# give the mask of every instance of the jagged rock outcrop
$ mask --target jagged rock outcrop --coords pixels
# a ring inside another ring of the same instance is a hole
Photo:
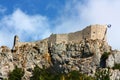
[[[115,65],[114,60],[113,54],[110,54],[107,60],[106,61],[106,66],[111,68],[114,67],[114,63]]]
[[[0,77],[2,77],[6,78],[8,75],[8,73],[14,69],[13,56],[10,49],[9,48],[5,46],[1,46],[0,49]]]
[[[113,50],[110,55],[109,55],[107,60],[106,61],[106,66],[111,68],[114,67],[114,64],[120,64],[120,51],[116,50]]]
[[[99,40],[84,40],[79,43],[75,43],[63,44],[62,43],[60,44],[56,44],[52,45],[50,52],[51,58],[52,61],[54,66],[52,67],[56,70],[53,71],[66,73],[72,71],[70,70],[75,70],[80,71],[87,74],[93,74],[93,72],[95,72],[96,67],[100,67],[100,61],[101,55],[105,52],[103,51],[107,52],[111,51],[111,49],[109,45],[106,45],[107,43],[103,41],[103,42]],[[104,47],[105,46],[107,47]]]
[[[110,73],[111,73],[110,76],[111,74],[110,79],[113,80],[120,80],[120,70],[112,70],[111,68]]]
[[[3,70],[0,70],[1,76],[6,77],[8,72],[13,70],[15,66],[17,66],[24,69],[25,70],[25,74],[23,78],[24,79],[30,79],[28,78],[32,76],[32,71],[37,64],[40,68],[44,68],[49,69],[49,71],[56,73],[67,73],[73,70],[81,71],[81,72],[86,74],[91,75],[93,76],[96,70],[96,68],[100,67],[100,61],[101,55],[105,52],[109,52],[111,51],[111,47],[107,44],[107,42],[100,40],[82,40],[81,42],[77,43],[73,43],[71,42],[67,44],[63,43],[57,44],[52,44],[52,46],[47,48],[45,45],[47,44],[44,41],[37,43],[39,42],[34,43],[34,45],[28,44],[27,43],[18,47],[16,47],[13,51],[9,49],[6,47],[4,48],[3,46],[1,49],[1,58],[5,58],[3,59],[1,59],[1,69]],[[40,45],[38,44],[40,43]]]

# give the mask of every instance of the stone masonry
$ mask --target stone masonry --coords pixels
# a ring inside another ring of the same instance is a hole
[[[91,39],[95,40],[96,39],[105,40],[106,42],[106,37],[107,25],[101,25],[95,24],[97,25],[92,25],[88,26],[84,29],[82,31],[78,31],[73,33],[65,34],[53,34],[49,37],[48,42],[51,43],[59,43],[66,42],[64,43],[73,42],[79,42],[83,40],[84,39]]]

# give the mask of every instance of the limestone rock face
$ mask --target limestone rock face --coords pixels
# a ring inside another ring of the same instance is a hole
[[[39,41],[32,43],[23,43],[25,44],[19,43],[18,47],[16,44],[13,51],[5,46],[2,46],[0,49],[0,77],[6,78],[8,77],[8,73],[11,71],[17,66],[20,68],[23,68],[25,72],[25,74],[22,79],[25,80],[29,80],[32,75],[32,71],[36,65],[40,67],[41,68],[50,69],[48,70],[52,73],[67,73],[73,70],[76,70],[89,75],[94,76],[95,73],[97,68],[101,67],[101,57],[104,53],[105,52],[109,52],[111,53],[106,60],[106,67],[108,67],[112,68],[114,65],[115,64],[119,64],[120,62],[120,52],[115,50],[112,51],[110,46],[105,41],[99,40],[95,39],[97,40],[85,39],[87,40],[82,40],[81,42],[77,43],[70,42],[66,44],[67,43],[62,43],[56,44],[58,43],[53,44],[50,46],[48,45],[47,40],[43,41]],[[111,71],[111,79],[113,80],[120,79],[118,78],[119,74],[119,71]]]
[[[17,65],[19,67],[24,69],[25,73],[24,77],[23,78],[23,79],[28,80],[29,80],[29,79],[32,75],[32,71],[36,65],[40,67],[41,68],[46,68],[50,67],[51,63],[51,61],[50,54],[49,54],[47,49],[45,48],[47,47],[44,42],[39,42],[41,43],[36,42],[38,43],[34,43],[34,45],[29,44],[27,43],[18,47],[18,49],[13,51],[13,53],[14,57],[12,58],[16,61],[14,61],[15,65]]]
[[[120,64],[120,51],[116,50],[111,51],[111,54],[109,55],[107,60],[106,61],[106,66],[111,68],[114,67],[114,64]]]
[[[120,64],[120,51],[115,50],[113,51],[115,62],[115,64]]]
[[[114,64],[115,59],[111,53],[106,61],[106,66],[110,68],[114,67],[115,62]]]
[[[4,46],[0,47],[0,77],[2,77],[7,78],[9,71],[12,71],[14,69],[13,56],[10,49],[8,47]]]
[[[94,72],[95,74],[95,69],[98,67],[100,67],[100,62],[101,56],[104,52],[104,51],[106,52],[111,50],[110,46],[105,44],[108,44],[99,40],[84,40],[79,43],[74,43],[64,44],[60,43],[62,44],[56,44],[52,45],[50,52],[51,56],[51,58],[53,65],[52,67],[55,68],[55,72],[59,72],[66,73],[70,72],[71,70],[75,70],[80,71],[87,74],[92,75]]]
[[[111,74],[110,79],[113,80],[120,80],[120,71],[118,70],[111,70],[110,72]]]

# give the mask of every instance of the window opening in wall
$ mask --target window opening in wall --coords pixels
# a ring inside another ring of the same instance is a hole
[[[94,32],[93,32],[94,34],[96,33]]]

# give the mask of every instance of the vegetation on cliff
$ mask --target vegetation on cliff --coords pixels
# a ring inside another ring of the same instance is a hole
[[[77,71],[72,71],[66,74],[59,74],[61,73],[57,74],[53,74],[49,72],[49,71],[45,69],[41,69],[37,66],[36,66],[33,71],[33,76],[29,79],[32,80],[110,80],[109,76],[110,74],[109,73],[109,69],[101,70],[103,69],[97,69],[97,72],[95,73],[95,77],[92,77],[85,74],[83,74]],[[24,72],[21,68],[17,68],[17,66],[9,75],[9,76],[8,80],[21,80],[22,76],[23,78]]]
[[[38,68],[40,67],[36,66],[33,71],[33,76],[29,79],[32,80],[110,80],[109,74],[110,75],[109,69],[103,69],[105,70],[99,69],[97,69],[94,77],[89,76],[85,74],[83,74],[78,71],[72,71],[66,74],[58,73],[60,74],[53,74],[48,71],[49,70]],[[24,74],[24,72],[21,68],[17,68],[17,67],[11,72],[10,72],[8,80],[21,80]]]
[[[115,64],[113,68],[114,69],[119,69],[120,71],[120,64]]]
[[[34,69],[33,73],[33,77],[32,75],[31,80],[95,80],[94,77],[88,76],[85,74],[83,74],[77,71],[72,71],[66,74],[59,74],[61,73],[57,74],[53,74],[48,71],[44,69],[40,69],[37,65]]]
[[[18,68],[17,65],[13,71],[9,73],[9,77],[8,80],[21,80],[24,75],[24,70],[21,69],[23,68]]]

